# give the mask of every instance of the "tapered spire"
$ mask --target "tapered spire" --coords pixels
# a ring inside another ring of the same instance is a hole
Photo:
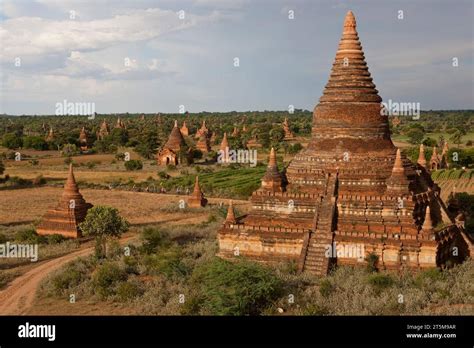
[[[227,137],[227,133],[225,131],[224,134],[220,147],[220,150],[225,151],[226,151],[226,148],[229,148],[229,145]]]
[[[67,190],[78,191],[78,190],[74,174],[73,169],[73,164],[71,163],[70,162],[68,176],[65,185],[65,189]]]
[[[313,114],[312,138],[308,148],[314,151],[325,151],[333,148],[341,157],[346,152],[364,154],[372,152],[383,153],[383,157],[389,156],[395,149],[390,137],[388,117],[381,112],[381,99],[371,77],[357,31],[355,15],[349,10],[344,21],[343,30],[331,71],[330,76]]]
[[[185,142],[180,130],[178,126],[178,123],[176,119],[174,122],[174,126],[166,143],[163,148],[168,148],[176,152],[181,150],[181,147],[185,145]]]
[[[356,27],[356,20],[351,10],[346,15],[344,22],[343,32],[336,55],[332,70],[331,75],[320,100],[321,103],[328,102],[375,102],[379,103],[382,101],[376,90],[367,66],[364,53],[359,39]]]
[[[282,177],[278,170],[276,158],[276,154],[273,147],[271,148],[267,170],[262,180],[262,188],[273,191],[282,191]]]
[[[392,175],[395,174],[405,174],[404,168],[401,156],[401,152],[400,149],[397,149],[396,156],[394,164],[392,171]]]
[[[447,141],[444,141],[442,152],[442,155],[447,155],[449,150],[449,146]]]
[[[387,181],[387,190],[390,192],[400,194],[409,194],[409,181],[406,174],[402,158],[400,149],[397,149],[394,164],[392,168],[392,172],[391,175]]]
[[[276,168],[276,155],[273,147],[272,147],[270,152],[269,159],[268,168]]]
[[[436,145],[435,147],[434,145],[433,150],[431,157],[431,161],[438,161],[438,153]]]
[[[430,207],[428,206],[426,207],[425,218],[422,226],[422,230],[425,231],[432,231],[433,229],[433,224],[430,211]]]
[[[51,126],[48,134],[46,138],[46,141],[50,141],[54,140],[54,132],[52,127]]]
[[[419,150],[419,156],[417,162],[419,165],[426,168],[427,163],[425,155],[424,145],[422,144],[421,143]]]
[[[227,214],[225,222],[227,223],[234,224],[236,223],[236,219],[233,207],[233,203],[231,199],[228,209]]]
[[[189,207],[204,207],[207,203],[207,199],[204,198],[204,195],[201,189],[198,176],[196,176],[195,181],[194,189],[192,194],[188,199],[188,203]]]
[[[181,128],[180,129],[181,132],[183,136],[188,136],[189,134],[189,130],[186,124],[186,121],[183,121],[183,124]]]
[[[194,188],[193,193],[193,195],[201,195],[202,193],[199,183],[199,177],[197,176],[196,175]]]
[[[69,166],[69,170],[67,179],[64,186],[64,190],[61,199],[62,201],[71,207],[74,207],[85,202],[82,196],[79,191],[75,178],[73,170],[73,166],[72,162]],[[75,203],[71,203],[72,200]]]

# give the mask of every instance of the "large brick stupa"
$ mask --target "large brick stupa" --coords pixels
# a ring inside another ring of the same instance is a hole
[[[78,226],[85,218],[88,210],[92,207],[92,204],[86,202],[80,193],[74,176],[72,164],[70,164],[68,176],[67,180],[65,184],[63,193],[59,202],[56,208],[48,210],[36,230],[38,234],[43,235],[60,234],[69,238],[77,238],[82,235]]]
[[[369,259],[377,261],[379,269],[419,269],[448,266],[462,261],[473,252],[471,239],[461,226],[457,226],[440,197],[440,189],[431,179],[428,168],[419,164],[412,164],[391,142],[388,118],[381,111],[381,99],[372,80],[358,36],[355,17],[349,11],[344,22],[343,32],[329,79],[313,115],[312,135],[308,146],[295,157],[281,177],[275,162],[275,155],[272,151],[267,172],[263,179],[261,188],[253,193],[251,199],[253,209],[246,215],[224,223],[218,234],[219,256],[231,259],[237,255],[268,263],[293,261],[297,263],[300,270],[322,275],[326,274],[333,265],[365,265]],[[376,258],[366,258],[373,253]]]

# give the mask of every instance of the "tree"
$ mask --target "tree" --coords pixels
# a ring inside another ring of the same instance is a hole
[[[303,149],[303,145],[302,147],[301,143],[296,143],[292,145],[289,148],[289,153],[291,154],[295,154],[302,150]]]
[[[139,160],[128,160],[130,161],[125,161],[124,165],[127,171],[141,170],[143,167],[143,165],[141,161]]]
[[[462,140],[462,132],[458,130],[452,134],[450,138],[451,141],[459,146],[461,144]]]
[[[280,296],[283,289],[283,282],[269,269],[259,264],[243,260],[231,262],[215,258],[207,262],[201,264],[195,268],[191,278],[191,284],[195,287],[199,294],[195,300],[198,306],[206,313],[214,315],[259,315],[274,301]]]
[[[5,167],[1,159],[0,160],[0,175],[2,175],[5,169]]]
[[[23,141],[22,143],[22,138],[17,135],[14,133],[8,133],[4,135],[2,141],[3,146],[8,148],[11,149],[16,149],[22,147]]]
[[[128,142],[128,134],[127,130],[120,128],[114,128],[111,133],[110,135],[112,143],[116,145],[123,146]]]
[[[437,141],[435,139],[428,137],[422,141],[423,145],[430,147],[433,147],[438,145]],[[442,147],[441,145],[440,147]]]
[[[85,219],[79,226],[84,235],[94,237],[96,242],[96,253],[97,257],[102,258],[106,257],[106,245],[108,240],[112,238],[116,238],[128,230],[130,223],[120,216],[118,210],[115,208],[104,206],[96,206],[89,210]]]
[[[420,129],[416,128],[417,129],[413,129],[408,132],[407,135],[411,144],[418,144],[423,140],[424,134]]]
[[[23,138],[23,147],[26,148],[31,148],[37,150],[44,150],[48,149],[48,145],[44,138],[40,136],[27,136]]]
[[[75,155],[77,155],[79,151],[78,150],[75,144],[65,144],[62,148],[61,152],[63,156],[69,157]]]

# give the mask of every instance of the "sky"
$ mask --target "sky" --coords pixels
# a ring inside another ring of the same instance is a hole
[[[273,0],[154,0],[0,0],[0,114],[55,114],[57,102],[94,103],[97,113],[134,113],[177,112],[184,109],[190,112],[212,111],[287,110],[289,106],[312,110],[317,103],[327,81],[341,35],[345,14],[351,9],[356,16],[359,35],[370,71],[381,96],[385,102],[419,102],[422,110],[439,109],[474,109],[474,2],[470,0],[432,1],[425,0],[409,1],[367,0],[363,1]]]

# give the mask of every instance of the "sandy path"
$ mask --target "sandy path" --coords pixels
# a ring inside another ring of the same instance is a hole
[[[18,315],[25,314],[28,309],[32,306],[34,301],[36,292],[42,279],[52,272],[69,262],[79,257],[89,255],[94,251],[94,247],[87,247],[87,248],[73,252],[64,256],[48,261],[30,270],[13,280],[4,290],[0,291],[0,315]],[[120,242],[123,243],[137,236],[129,236],[121,239]]]

